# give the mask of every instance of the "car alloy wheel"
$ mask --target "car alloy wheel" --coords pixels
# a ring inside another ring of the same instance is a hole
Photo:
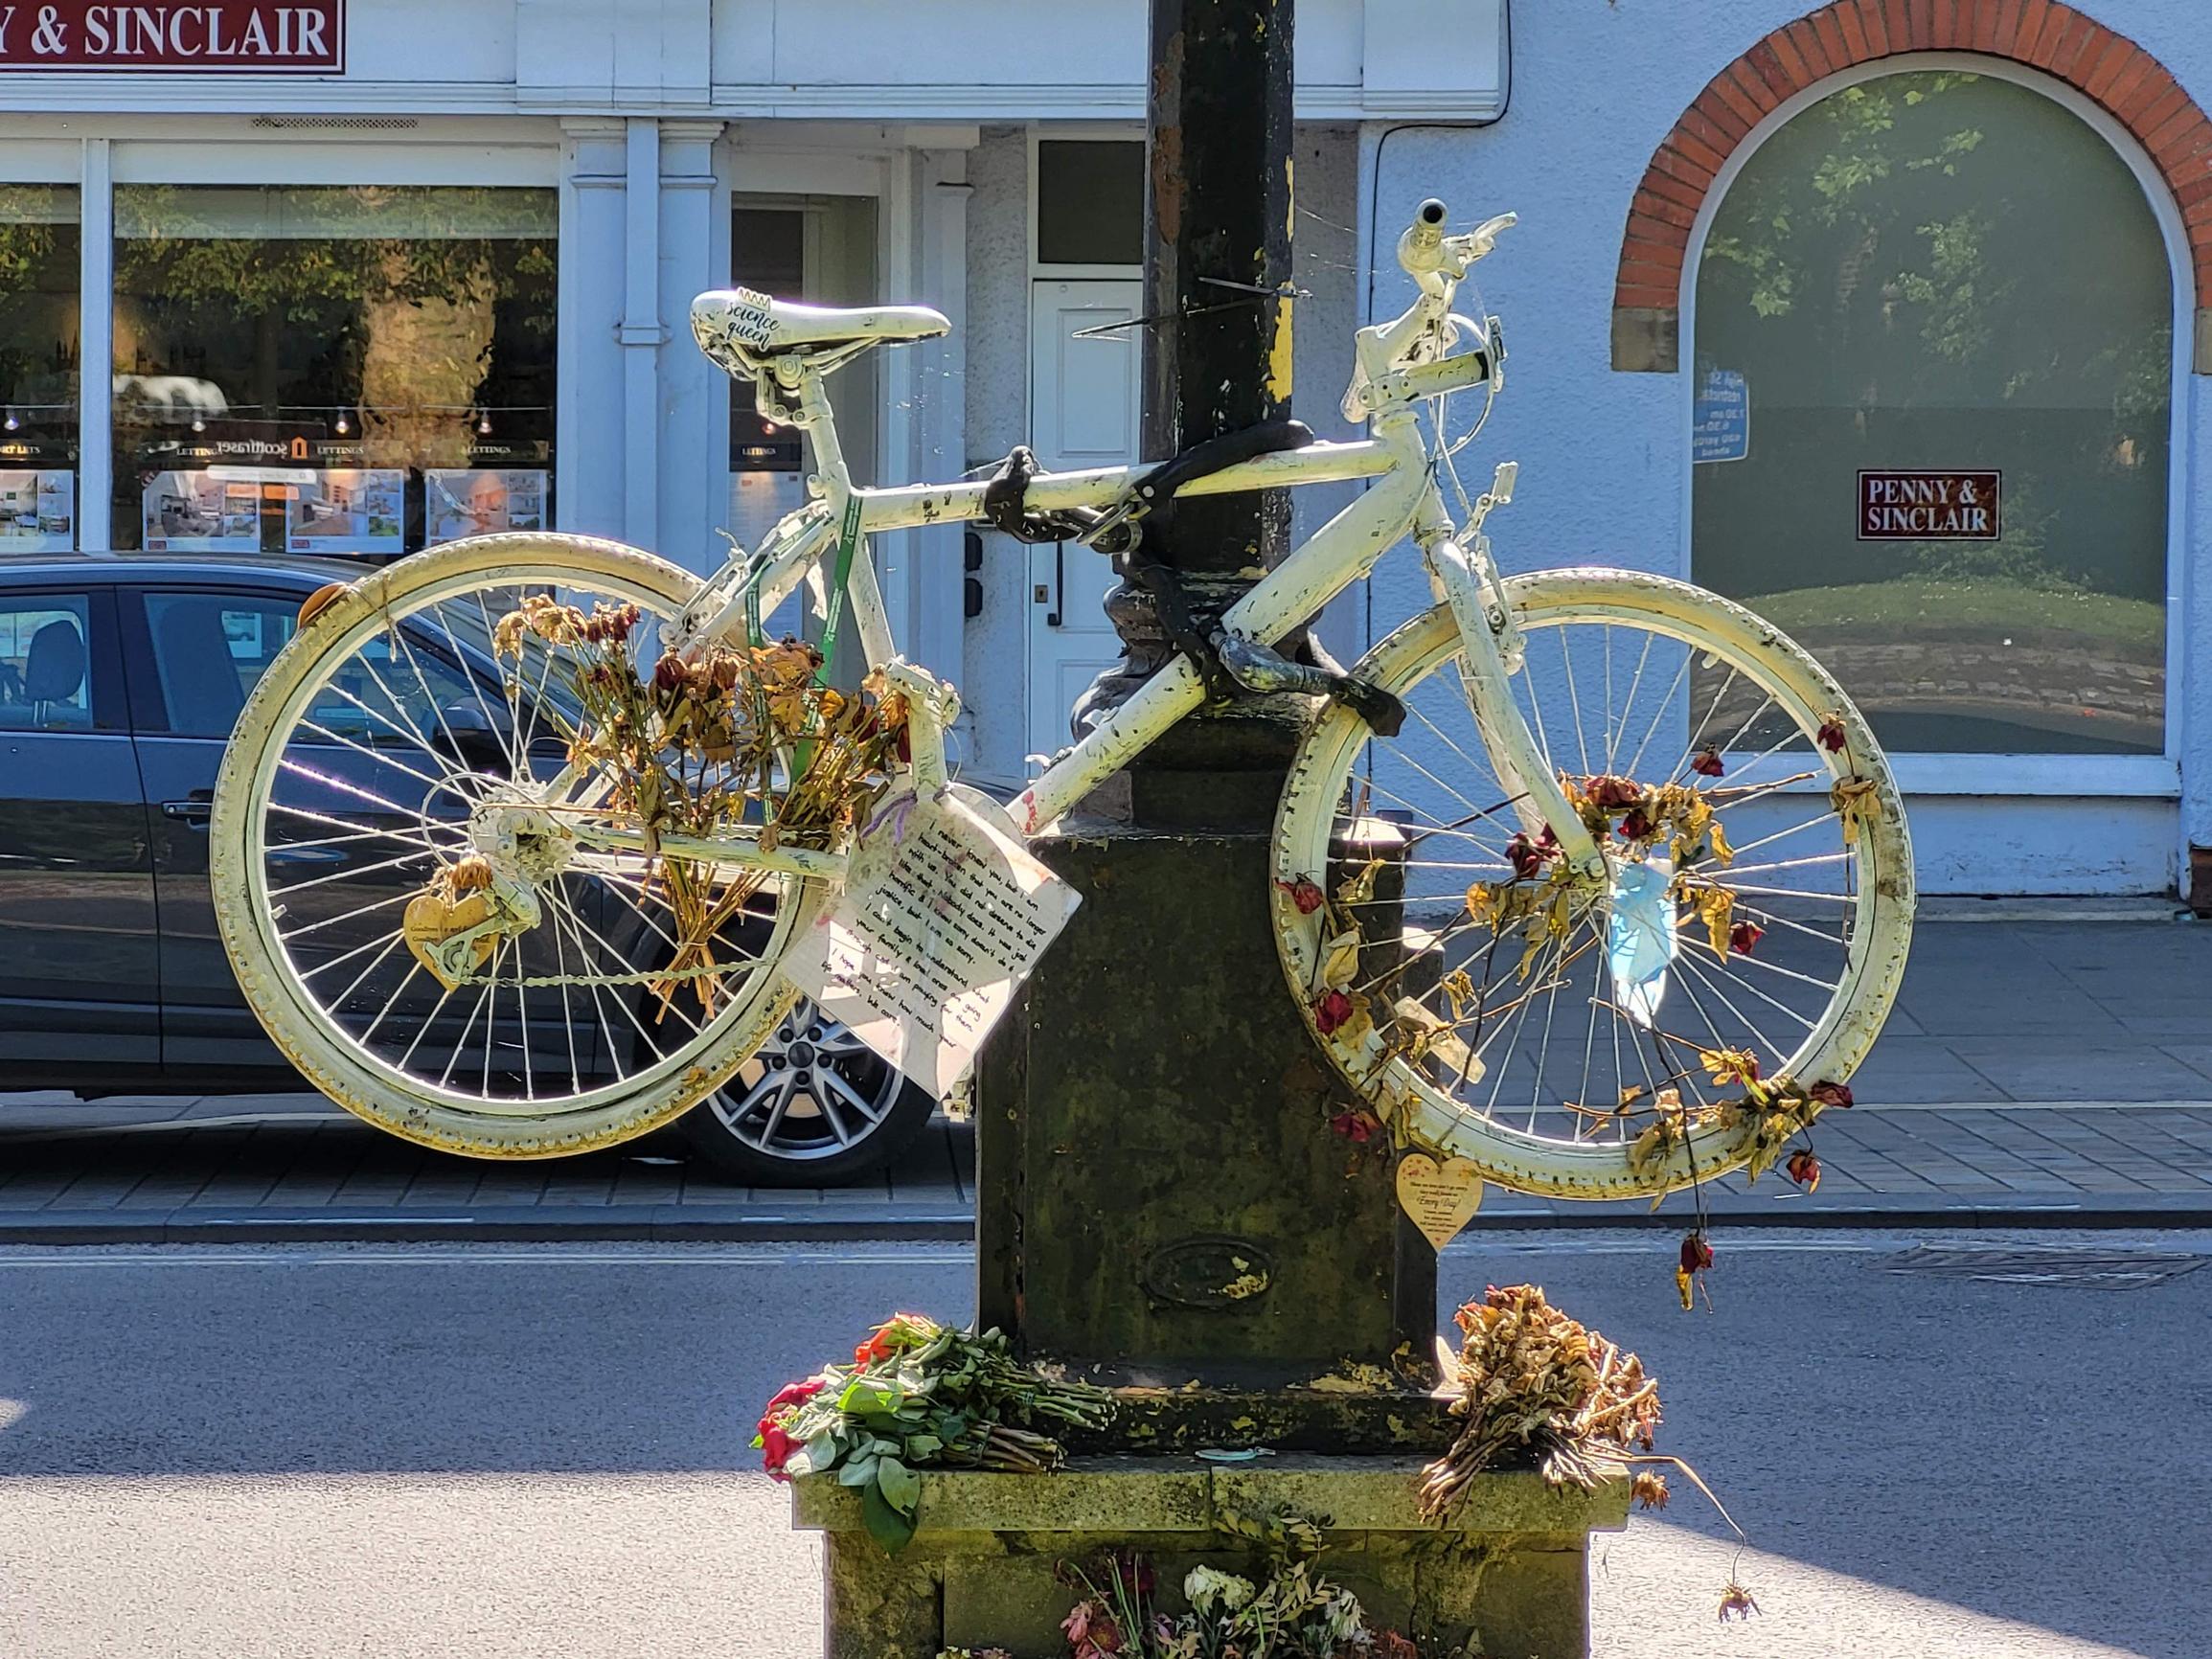
[[[722,1089],[708,1097],[683,1120],[688,1140],[720,1170],[756,1183],[815,1185],[846,1180],[879,1168],[906,1145],[926,1121],[934,1104],[927,1093],[869,1049],[850,1028],[802,1000],[784,1017],[771,1036]]]

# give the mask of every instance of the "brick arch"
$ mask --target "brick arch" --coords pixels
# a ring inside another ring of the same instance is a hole
[[[2193,256],[2197,303],[2195,368],[2212,375],[2212,121],[2166,68],[2135,43],[2058,0],[1837,0],[1772,32],[1714,77],[1656,149],[1630,204],[1617,270],[1611,330],[1613,367],[1621,371],[1674,372],[1678,364],[1678,304],[1692,227],[1725,161],[1758,125],[1793,95],[1856,65],[1907,53],[1947,51],[1987,54],[2034,67],[2090,98],[2131,133],[2162,174],[2183,219]]]

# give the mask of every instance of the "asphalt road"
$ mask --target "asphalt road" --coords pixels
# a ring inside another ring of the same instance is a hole
[[[513,1248],[0,1251],[0,1654],[10,1659],[303,1659],[431,1655],[491,1659],[777,1659],[819,1653],[819,1559],[744,1445],[759,1401],[896,1306],[964,1317],[969,1297],[966,1252],[949,1247]],[[1607,1659],[2131,1654],[2199,1659],[2212,1625],[2212,1531],[2202,1497],[2212,1473],[2212,1270],[2113,1289],[1889,1270],[1911,1240],[1895,1235],[1722,1236],[1711,1314],[1678,1311],[1663,1246],[1646,1236],[1490,1235],[1446,1258],[1453,1290],[1534,1277],[1568,1308],[1645,1355],[1669,1401],[1661,1446],[1692,1458],[1754,1536],[1741,1559],[1682,1482],[1673,1508],[1596,1545],[1593,1651]],[[2212,1236],[2171,1233],[2010,1240],[1983,1232],[1961,1245],[2212,1254]],[[1733,1565],[1764,1611],[1746,1625],[1716,1623],[1717,1590]]]

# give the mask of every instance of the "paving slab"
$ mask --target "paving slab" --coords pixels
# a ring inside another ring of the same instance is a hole
[[[1859,1106],[1824,1115],[1813,1137],[1825,1170],[1819,1193],[1807,1194],[1773,1173],[1754,1185],[1736,1176],[1661,1206],[1564,1204],[1492,1192],[1477,1226],[1678,1225],[1701,1204],[1712,1216],[1779,1225],[1952,1224],[2212,1225],[2212,926],[2176,920],[2043,921],[2025,906],[1999,920],[1923,924],[1897,1018],[1853,1083]],[[965,1126],[937,1123],[894,1169],[848,1188],[747,1188],[692,1162],[687,1144],[666,1132],[631,1146],[559,1162],[476,1163],[402,1143],[311,1095],[121,1097],[87,1102],[49,1091],[0,1096],[0,1241],[160,1241],[166,1239],[969,1238],[972,1227],[974,1139]]]

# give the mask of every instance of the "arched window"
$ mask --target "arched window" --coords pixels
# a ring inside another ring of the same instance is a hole
[[[1696,273],[1693,563],[1695,577],[1765,613],[1834,668],[1892,750],[1961,753],[2152,753],[2163,750],[2173,285],[2166,246],[2139,181],[2104,137],[2062,103],[2011,80],[1949,68],[1889,74],[1843,87],[1796,114],[1751,155],[1719,205]]]

